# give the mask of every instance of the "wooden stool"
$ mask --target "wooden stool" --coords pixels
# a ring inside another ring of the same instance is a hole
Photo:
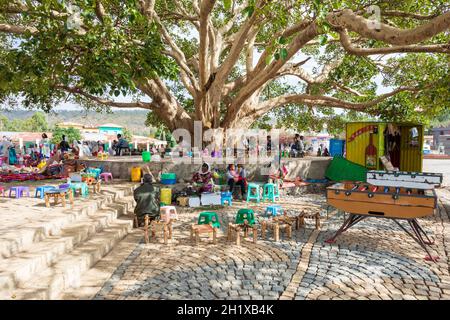
[[[314,218],[315,220],[315,229],[319,230],[320,228],[320,213],[318,212],[310,213],[312,212],[307,213],[303,211],[298,215],[297,220],[296,229],[299,229],[300,226],[304,226],[305,224],[304,218]]]
[[[177,204],[180,206],[186,207],[189,206],[189,198],[187,197],[178,197],[177,200]]]
[[[96,193],[100,193],[101,181],[102,180],[96,180],[95,178],[91,177],[87,177],[84,181],[88,186],[92,186],[93,188],[93,192]]]
[[[235,224],[229,223],[227,233],[227,239],[228,241],[232,241],[234,235],[235,235],[236,241],[236,245],[240,245],[240,231],[244,229],[244,237],[245,239],[248,235],[248,229],[252,229],[253,239],[253,243],[256,243],[258,234],[257,227],[256,225],[251,226],[247,225]]]
[[[73,194],[72,190],[68,189],[70,190],[53,190],[45,192],[45,197],[44,195],[46,207],[50,207],[50,198],[54,198],[54,205],[55,205],[59,204],[58,203],[60,199],[64,208],[66,205],[66,197],[68,194],[70,203],[73,205],[74,201],[73,198]]]
[[[197,246],[200,240],[200,234],[202,233],[206,233],[210,234],[212,231],[213,237],[213,244],[216,244],[216,233],[217,228],[212,227],[212,225],[208,224],[203,224],[199,225],[195,224],[191,224],[191,230],[190,237],[192,242],[193,239],[195,234],[195,243]]]
[[[147,214],[144,219],[144,226],[145,242],[149,244],[149,228],[151,229],[152,235],[152,239],[156,239],[156,233],[158,230],[163,232],[164,244],[168,245],[168,239],[172,239],[172,235],[173,231],[172,222],[170,221],[167,223],[163,221],[152,220],[149,225],[149,217]],[[136,219],[137,221],[137,216]]]
[[[292,224],[286,220],[274,218],[274,219],[268,221],[264,219],[261,223],[261,231],[263,239],[266,239],[266,230],[267,228],[272,229],[272,230],[274,234],[274,240],[279,242],[280,238],[280,230],[284,230],[288,238],[292,238]]]

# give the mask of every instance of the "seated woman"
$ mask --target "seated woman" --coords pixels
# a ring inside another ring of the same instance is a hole
[[[199,171],[194,174],[192,180],[197,190],[197,192],[212,192],[213,190],[213,184],[212,180],[213,178],[212,173],[210,170],[210,165],[206,162],[201,165],[202,166]]]
[[[245,170],[242,165],[238,165],[240,166],[239,174],[235,169],[235,168],[234,164],[230,164],[228,167],[227,174],[226,173],[227,178],[227,182],[230,189],[230,192],[234,192],[233,191],[235,185],[240,185],[242,198],[244,198],[245,194],[246,180],[246,175]]]
[[[136,202],[136,206],[134,212],[137,217],[138,222],[138,226],[142,226],[144,221],[145,216],[148,215],[150,222],[159,218],[160,210],[160,189],[153,184],[154,180],[151,174],[145,174],[143,177],[143,182],[141,186],[134,190],[134,198]]]

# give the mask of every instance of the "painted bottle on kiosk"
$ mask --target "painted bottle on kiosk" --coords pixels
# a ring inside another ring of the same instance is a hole
[[[369,144],[366,148],[365,153],[366,163],[366,167],[369,169],[376,169],[377,159],[377,150],[373,143],[373,134],[371,131],[369,138]]]

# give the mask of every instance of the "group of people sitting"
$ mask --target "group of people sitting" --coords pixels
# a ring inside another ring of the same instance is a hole
[[[193,174],[192,181],[194,185],[194,189],[199,193],[204,192],[212,192],[214,186],[213,173],[209,164],[205,162],[202,165],[199,171]],[[242,197],[244,197],[247,184],[247,176],[245,168],[242,164],[238,164],[236,169],[235,164],[229,164],[227,170],[226,174],[227,184],[231,193],[234,189],[235,184],[236,185],[240,186],[241,193]]]

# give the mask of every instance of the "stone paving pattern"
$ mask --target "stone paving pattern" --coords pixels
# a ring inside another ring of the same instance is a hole
[[[324,197],[312,194],[304,195],[300,198],[284,197],[282,203],[284,207],[299,210],[316,206],[322,208],[322,227],[320,231],[314,231],[314,220],[307,219],[306,226],[297,231],[293,230],[293,239],[287,240],[282,233],[282,241],[275,243],[271,237],[264,241],[260,237],[255,245],[248,237],[239,248],[233,243],[227,243],[225,228],[239,207],[246,207],[245,203],[239,202],[230,208],[218,209],[222,223],[218,244],[214,245],[204,237],[200,245],[195,247],[189,239],[189,224],[194,222],[199,210],[178,210],[181,218],[174,226],[174,239],[166,246],[162,244],[162,239],[145,244],[139,235],[140,243],[132,243],[131,254],[121,261],[116,269],[93,298],[98,299],[368,299],[372,300],[387,299],[450,299],[449,252],[450,189],[438,189],[439,207],[434,216],[419,221],[427,233],[436,240],[430,251],[441,258],[437,263],[424,261],[425,252],[414,240],[410,238],[392,221],[374,218],[365,220],[341,235],[335,244],[325,244],[325,240],[331,236],[343,222],[342,213],[333,212],[326,220]],[[250,205],[261,212],[263,206]]]

